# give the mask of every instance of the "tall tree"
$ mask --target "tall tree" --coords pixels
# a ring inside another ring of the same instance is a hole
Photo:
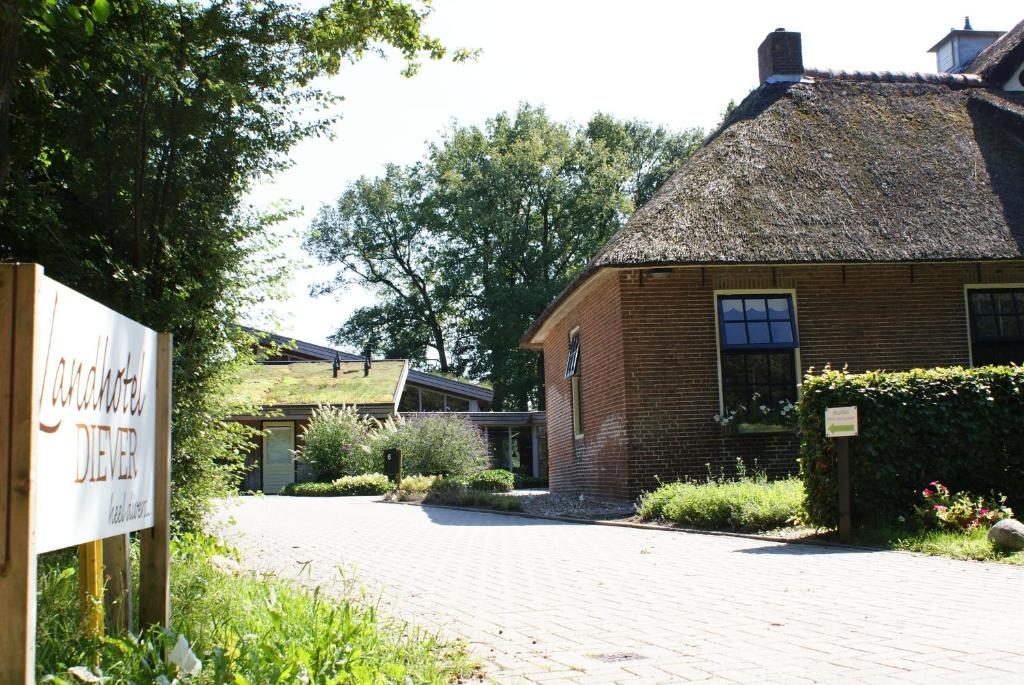
[[[526,328],[628,216],[704,138],[697,128],[676,133],[641,122],[624,122],[599,114],[584,128],[552,121],[543,109],[523,104],[514,114],[499,114],[482,127],[455,127],[428,151],[427,159],[416,167],[417,193],[404,196],[404,211],[372,199],[360,190],[368,184],[388,184],[401,175],[393,169],[382,179],[354,183],[338,202],[345,210],[325,209],[312,227],[306,244],[321,261],[341,267],[335,283],[354,281],[374,287],[379,302],[373,307],[358,311],[338,330],[337,341],[354,341],[387,331],[388,341],[398,341],[403,326],[409,326],[407,355],[425,365],[424,332],[437,327],[443,330],[446,343],[446,368],[493,383],[496,409],[543,405],[537,356],[519,349],[518,342]],[[412,270],[432,294],[434,307],[414,307],[418,294],[407,284],[382,289],[374,274],[385,271],[394,260],[381,254],[377,244],[411,242],[419,258]],[[388,220],[375,220],[369,235],[363,230],[368,212]],[[392,220],[400,216],[408,221],[399,225]]]
[[[203,2],[135,0],[113,4],[104,25],[92,25],[92,35],[71,21],[21,27],[10,109],[10,171],[0,185],[0,258],[43,263],[49,275],[150,326],[175,333],[173,508],[180,526],[197,525],[210,495],[226,486],[244,441],[235,426],[222,421],[230,409],[219,389],[249,345],[236,323],[242,314],[279,285],[268,230],[282,215],[255,213],[242,203],[254,180],[287,165],[286,154],[298,140],[328,131],[337,98],[314,85],[315,78],[337,73],[342,65],[382,46],[393,46],[405,57],[407,71],[414,71],[418,54],[441,58],[445,48],[420,30],[427,8],[395,0],[337,0],[313,12],[272,0]]]

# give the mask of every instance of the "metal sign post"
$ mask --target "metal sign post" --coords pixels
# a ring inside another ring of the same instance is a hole
[[[857,436],[859,427],[857,406],[826,408],[825,418],[826,437],[834,438],[837,456],[837,475],[839,518],[839,536],[841,541],[846,542],[850,540],[852,525],[851,502],[851,491],[849,471],[849,438]]]
[[[385,451],[385,462],[384,471],[388,478],[394,482],[397,488],[401,486],[402,470],[401,449],[394,448]]]

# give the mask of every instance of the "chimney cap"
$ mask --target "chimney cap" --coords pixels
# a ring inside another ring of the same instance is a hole
[[[970,18],[969,16],[965,16],[964,30],[968,31],[972,31],[973,29],[970,22]]]

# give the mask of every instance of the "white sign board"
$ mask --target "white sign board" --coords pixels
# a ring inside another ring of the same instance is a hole
[[[853,437],[858,435],[858,413],[856,405],[847,407],[834,407],[826,408],[825,417],[826,437],[836,438],[837,437]]]
[[[38,402],[34,441],[37,520],[35,551],[39,553],[154,526],[157,333],[44,276],[35,301],[35,397]]]

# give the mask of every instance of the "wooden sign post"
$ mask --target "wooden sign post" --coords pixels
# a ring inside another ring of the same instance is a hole
[[[103,632],[103,581],[109,575],[108,589],[121,600],[121,608],[130,607],[130,580],[117,572],[127,558],[127,533],[142,530],[141,606],[143,622],[167,626],[169,615],[169,531],[171,336],[155,332],[44,276],[41,266],[30,264],[0,264],[0,612],[6,627],[0,646],[0,683],[34,683],[35,666],[36,592],[36,555],[78,544],[84,630],[97,635]],[[105,572],[103,540],[113,540]],[[130,619],[117,618],[115,625],[130,625]]]
[[[852,530],[851,489],[849,471],[849,438],[858,435],[859,426],[857,406],[826,408],[825,420],[826,436],[836,440],[838,501],[839,515],[839,536],[841,541],[846,542],[850,540]]]

